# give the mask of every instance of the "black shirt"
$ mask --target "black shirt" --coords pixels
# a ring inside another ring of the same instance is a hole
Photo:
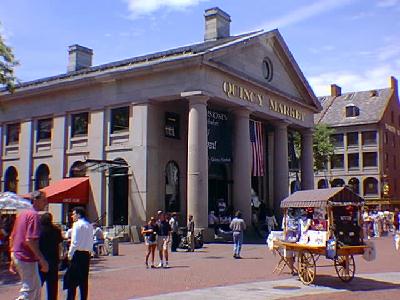
[[[144,234],[147,238],[148,236],[149,241],[154,242],[156,241],[157,227],[157,225],[149,225],[147,224],[143,226],[144,230],[147,230],[152,229],[153,231],[153,233],[146,233]]]
[[[53,264],[57,265],[59,261],[59,245],[63,240],[61,230],[55,226],[49,227],[42,227],[41,230],[39,242],[39,246],[40,250],[45,258],[49,264]]]
[[[157,223],[158,227],[157,234],[160,236],[168,236],[170,231],[171,231],[171,227],[169,223],[165,220]]]

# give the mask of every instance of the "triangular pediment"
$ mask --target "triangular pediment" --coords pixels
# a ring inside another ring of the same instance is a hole
[[[236,73],[254,80],[268,88],[281,94],[286,95],[303,103],[319,109],[319,103],[295,61],[277,30],[260,34],[239,42],[233,43],[226,47],[218,49],[208,55],[208,59],[214,63],[234,73]]]

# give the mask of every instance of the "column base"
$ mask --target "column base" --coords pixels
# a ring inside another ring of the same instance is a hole
[[[195,230],[196,232],[201,231],[203,236],[203,241],[206,242],[214,242],[215,240],[215,232],[213,228],[195,228]]]

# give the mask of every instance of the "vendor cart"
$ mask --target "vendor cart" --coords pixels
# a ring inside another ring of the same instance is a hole
[[[364,204],[364,200],[345,186],[336,188],[299,191],[289,196],[280,203],[284,211],[283,226],[283,238],[274,242],[273,249],[280,255],[280,260],[274,271],[282,271],[283,267],[288,266],[293,273],[297,273],[301,281],[308,286],[315,281],[317,267],[325,267],[328,265],[316,265],[322,255],[334,262],[328,266],[334,266],[338,277],[345,282],[350,282],[354,277],[356,269],[354,255],[363,255],[369,261],[374,254],[373,244],[364,244],[362,233],[362,208]]]

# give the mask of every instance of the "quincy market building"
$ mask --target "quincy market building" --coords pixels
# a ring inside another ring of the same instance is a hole
[[[207,228],[208,214],[222,199],[229,208],[242,210],[246,221],[251,222],[251,199],[254,194],[268,207],[279,211],[279,202],[289,194],[288,133],[294,129],[302,135],[301,182],[303,190],[313,188],[313,164],[312,141],[313,115],[322,108],[278,31],[256,32],[235,36],[230,35],[230,16],[216,7],[205,11],[205,39],[201,43],[98,66],[91,66],[93,50],[77,45],[69,46],[68,73],[20,84],[13,95],[4,91],[0,94],[1,114],[0,125],[1,149],[0,174],[2,191],[11,190],[21,194],[53,184],[62,195],[49,206],[57,221],[65,220],[68,209],[78,204],[86,205],[91,220],[100,219],[104,225],[139,225],[160,209],[179,212],[184,219],[189,214],[193,214],[197,228]],[[249,123],[257,125],[258,144],[251,144]],[[255,158],[252,145],[256,145],[261,153]],[[67,177],[80,177],[68,182]]]

